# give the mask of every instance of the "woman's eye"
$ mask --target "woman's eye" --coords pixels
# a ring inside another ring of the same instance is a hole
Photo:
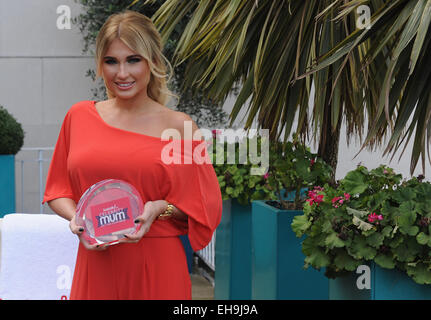
[[[129,59],[128,62],[131,63],[136,63],[141,61],[141,59],[139,58],[131,58],[133,59]]]
[[[130,58],[132,59],[128,59],[127,62],[132,64],[140,62],[142,60],[139,58]],[[117,61],[112,59],[109,59],[105,60],[105,63],[110,65],[118,63],[117,62]]]

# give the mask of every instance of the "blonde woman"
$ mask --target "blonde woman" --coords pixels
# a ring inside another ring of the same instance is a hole
[[[194,150],[202,145],[202,141],[187,136],[184,127],[185,122],[192,123],[192,134],[199,134],[199,130],[188,115],[171,110],[165,105],[172,95],[167,88],[169,64],[163,56],[160,36],[150,19],[136,12],[127,11],[110,16],[99,32],[96,43],[96,59],[98,75],[104,79],[109,99],[101,102],[81,101],[72,106],[64,119],[49,170],[43,202],[47,202],[54,212],[70,221],[70,228],[80,239],[70,298],[75,299],[191,299],[191,284],[184,250],[179,235],[188,234],[192,248],[196,251],[207,245],[221,218],[221,193],[212,164],[186,161],[179,163],[168,163],[162,159],[163,149],[169,142],[162,139],[162,133],[168,129],[178,130],[180,143],[190,142]],[[125,235],[120,244],[107,247],[100,247],[87,243],[82,236],[83,229],[75,223],[76,205],[84,191],[96,182],[112,178],[127,181],[137,188],[145,204],[143,214],[137,218],[142,228],[135,234]],[[181,154],[183,161],[188,155]]]

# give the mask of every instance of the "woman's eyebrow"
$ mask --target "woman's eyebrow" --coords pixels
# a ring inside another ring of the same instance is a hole
[[[140,57],[142,56],[138,55],[132,55],[130,56],[129,56],[125,59],[129,59],[137,57],[141,58]],[[105,56],[104,59],[116,59],[115,57],[107,56]]]

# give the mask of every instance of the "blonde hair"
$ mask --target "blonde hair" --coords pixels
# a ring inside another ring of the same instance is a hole
[[[111,15],[103,25],[98,34],[96,41],[96,52],[95,56],[97,68],[97,76],[103,77],[102,72],[103,58],[112,42],[116,39],[120,39],[124,44],[147,60],[151,74],[149,83],[147,89],[147,93],[150,98],[164,105],[169,101],[169,97],[174,96],[167,87],[167,84],[172,75],[172,66],[163,54],[163,47],[159,33],[150,19],[144,15],[134,11],[128,10]],[[105,83],[108,98],[113,98],[116,96],[107,88]],[[166,71],[169,67],[169,72]]]

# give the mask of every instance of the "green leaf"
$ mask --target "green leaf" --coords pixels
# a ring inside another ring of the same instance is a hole
[[[249,180],[248,185],[249,188],[254,188],[255,186],[255,182],[251,180]]]
[[[397,247],[402,243],[404,242],[404,238],[406,238],[402,235],[400,234],[396,234],[398,235],[394,237],[393,238],[389,243],[389,245],[391,248],[395,248]]]
[[[393,229],[392,233],[391,234],[391,238],[393,238],[398,230],[399,228],[399,227],[397,224]]]
[[[416,236],[419,231],[419,227],[415,225],[414,224],[416,220],[416,213],[412,211],[405,211],[400,213],[402,214],[398,216],[397,215],[396,219],[398,223],[400,230],[401,233],[410,235],[411,236]]]
[[[391,237],[392,230],[393,230],[392,226],[387,226],[382,230],[381,234],[385,237]]]
[[[364,175],[359,172],[355,170],[356,171],[350,171],[342,181],[343,186],[344,186],[347,193],[354,194],[358,194],[362,193],[368,188],[368,184],[366,183]]]
[[[431,272],[428,266],[422,263],[413,264],[408,264],[406,268],[407,274],[416,282],[420,284],[431,284]]]
[[[404,202],[400,204],[399,210],[400,214],[405,216],[417,212],[417,207],[414,201],[412,200],[408,201],[404,201]],[[416,218],[416,215],[413,217]],[[413,190],[410,191],[414,192]]]
[[[399,228],[401,232],[407,234],[411,236],[416,236],[419,231],[419,227],[415,226],[406,226],[406,227]]]
[[[346,251],[343,250],[338,252],[334,260],[335,266],[336,264],[337,269],[350,271],[354,271],[362,262],[363,261],[358,261],[349,255]]]
[[[383,234],[378,232],[374,232],[374,233],[367,237],[366,240],[367,244],[375,248],[379,248],[383,243],[385,237]]]
[[[325,220],[322,224],[322,232],[328,234],[332,232],[333,232],[332,224],[330,220]]]
[[[427,32],[428,34],[429,27],[431,20],[431,2],[427,1],[425,8],[423,11],[421,19],[415,40],[412,50],[411,57],[410,75],[412,74],[416,65],[419,55],[424,49],[422,48]]]
[[[242,184],[244,179],[243,176],[239,175],[240,176],[234,176],[233,179],[236,185],[240,185]]]
[[[420,232],[416,237],[417,242],[422,245],[426,245],[430,247],[431,247],[431,235],[428,235],[423,232]]]
[[[368,245],[366,239],[361,237],[355,237],[353,241],[352,242],[351,246],[348,250],[349,254],[353,256],[355,258],[359,260],[361,259],[370,260],[374,258],[377,252],[377,250],[373,248]]]
[[[374,227],[373,225],[364,221],[360,219],[355,216],[354,216],[352,220],[353,224],[358,227],[358,229],[362,230],[363,231],[367,231],[373,229]]]
[[[308,218],[306,215],[298,215],[294,217],[292,222],[291,225],[292,229],[298,238],[302,236],[305,232],[311,225],[312,223]]]
[[[420,246],[415,239],[416,238],[409,238],[404,241],[398,246],[392,250],[396,259],[397,258],[398,261],[405,262],[409,262],[414,261],[417,255],[421,250]]]
[[[294,169],[299,176],[304,178],[305,180],[309,173],[309,165],[310,167],[309,161],[306,160],[308,159],[300,159],[294,163]]]
[[[330,260],[329,258],[322,249],[314,249],[311,255],[306,256],[305,260],[304,260],[306,264],[310,264],[311,265],[315,268],[321,268],[326,267],[330,264]]]
[[[336,247],[343,247],[345,246],[345,242],[338,237],[337,233],[333,232],[327,236],[325,240],[325,244],[328,248],[332,249]]]
[[[347,213],[354,216],[358,218],[363,218],[363,217],[368,215],[370,213],[367,211],[362,211],[358,210],[348,207],[346,207]]]
[[[309,204],[308,202],[305,202],[303,209],[304,214],[310,214],[312,210],[312,208]]]
[[[373,211],[380,207],[390,196],[387,192],[381,191],[376,194],[375,193],[369,203],[370,208],[371,210],[369,211]]]
[[[235,175],[237,173],[238,169],[239,168],[235,165],[230,165],[229,167],[228,165],[227,172],[228,172],[232,175]]]
[[[312,238],[308,237],[303,241],[302,246],[302,251],[306,257],[304,262],[311,265],[316,268],[326,267],[331,263],[329,256],[325,252],[319,245],[318,241]]]
[[[384,254],[378,253],[374,259],[374,260],[376,264],[383,268],[392,269],[395,267],[395,262],[392,256],[393,255],[385,254]]]

